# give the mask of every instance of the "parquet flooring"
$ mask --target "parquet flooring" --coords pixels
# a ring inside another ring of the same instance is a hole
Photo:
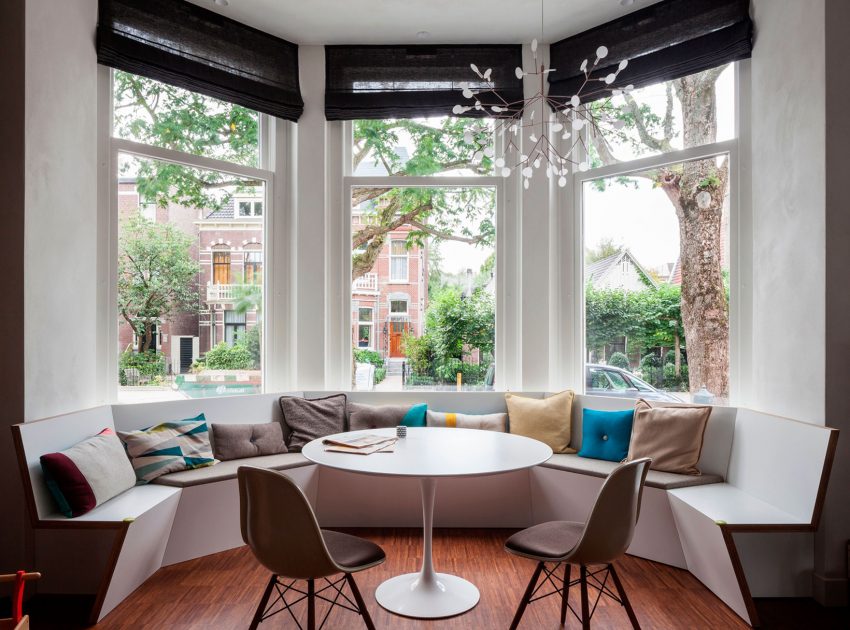
[[[481,602],[467,614],[436,621],[409,620],[386,612],[375,602],[374,591],[380,582],[396,574],[417,571],[421,560],[421,532],[413,529],[344,530],[370,539],[384,547],[388,558],[383,565],[355,575],[377,628],[400,629],[485,629],[508,628],[534,563],[503,552],[503,542],[512,531],[500,530],[435,529],[434,552],[436,569],[462,576],[476,584],[481,592]],[[248,549],[243,547],[161,569],[95,627],[104,630],[123,628],[197,628],[222,630],[247,627],[268,578],[268,572],[257,563]],[[643,628],[671,629],[692,628],[732,629],[748,627],[688,572],[627,555],[617,567]],[[558,628],[558,598],[552,597],[531,604],[520,627],[527,629]],[[630,628],[624,609],[616,602],[602,599],[593,617],[593,628]],[[325,628],[349,630],[363,627],[357,615],[337,608],[330,616]],[[296,627],[285,612],[262,623],[262,630]],[[571,594],[571,603],[578,608],[578,592]],[[319,620],[325,614],[322,604],[316,606]],[[568,618],[567,627],[579,627],[577,620]]]

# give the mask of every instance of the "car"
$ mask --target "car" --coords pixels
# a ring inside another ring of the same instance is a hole
[[[647,400],[674,402],[683,402],[680,398],[670,393],[658,390],[628,371],[607,365],[586,364],[586,394],[630,398],[643,398]]]
[[[671,402],[684,402],[680,398],[670,393],[658,390],[628,371],[611,366],[595,364],[586,364],[586,394],[628,398],[643,398],[647,400]],[[494,390],[495,362],[489,366],[485,376],[485,385],[487,390]]]

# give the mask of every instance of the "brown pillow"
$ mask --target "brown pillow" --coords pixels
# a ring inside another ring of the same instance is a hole
[[[575,449],[570,448],[572,402],[575,392],[568,390],[542,399],[523,397],[508,393],[505,396],[508,412],[510,433],[521,435],[536,439],[549,445],[555,453],[576,453]]]
[[[283,453],[287,453],[287,448],[284,442],[282,428],[278,422],[268,422],[257,424],[211,424],[213,449],[216,458],[222,461]]]
[[[317,399],[307,399],[300,397],[282,396],[279,401],[285,423],[290,430],[290,434],[287,441],[289,451],[300,452],[303,446],[315,439],[347,430],[346,397],[345,393],[340,393]]]
[[[700,457],[707,422],[711,413],[711,406],[654,406],[640,398],[636,403],[631,437],[627,461],[645,457],[652,457],[651,469],[679,474],[700,475],[701,471],[696,467]]]

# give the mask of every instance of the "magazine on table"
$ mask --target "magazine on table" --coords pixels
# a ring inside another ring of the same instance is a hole
[[[336,438],[327,438],[322,441],[326,451],[349,453],[353,453],[365,455],[377,452],[393,452],[393,448],[397,440],[395,436],[385,436],[373,434],[368,434],[349,438],[344,437]]]

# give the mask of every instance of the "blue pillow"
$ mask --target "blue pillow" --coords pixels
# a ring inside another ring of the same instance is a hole
[[[619,411],[604,411],[589,409],[583,409],[582,434],[582,446],[577,456],[617,462],[624,460],[628,453],[634,414],[634,409]]]
[[[427,403],[412,405],[403,418],[401,424],[410,427],[426,427]]]

